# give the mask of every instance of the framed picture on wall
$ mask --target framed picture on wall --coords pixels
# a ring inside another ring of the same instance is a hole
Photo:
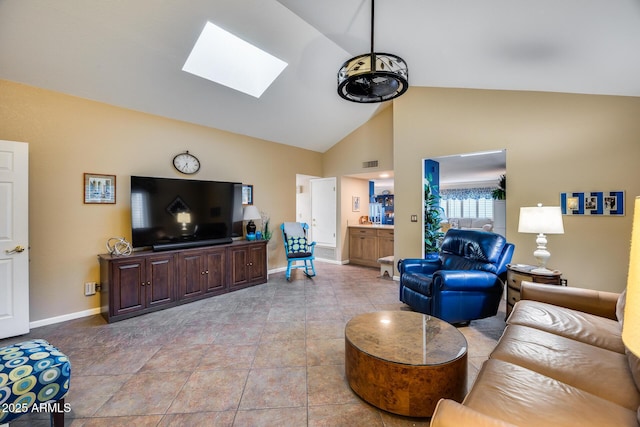
[[[352,196],[352,211],[355,212],[359,212],[360,210],[360,196]]]
[[[253,205],[253,185],[243,185],[242,188],[242,204],[245,205]]]
[[[88,173],[84,173],[84,204],[116,204],[116,175],[108,175]]]

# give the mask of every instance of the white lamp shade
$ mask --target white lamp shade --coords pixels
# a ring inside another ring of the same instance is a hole
[[[561,208],[559,207],[539,205],[535,207],[521,207],[520,212],[518,232],[522,233],[549,234],[564,234],[564,231]]]
[[[191,223],[191,218],[190,213],[182,212],[181,212],[177,214],[177,222],[184,223]]]
[[[624,314],[622,337],[625,346],[636,356],[640,356],[640,328],[638,327],[640,320],[640,196],[635,199],[634,217],[632,229],[630,257]]]
[[[257,207],[253,205],[249,205],[244,208],[243,216],[243,220],[245,221],[261,219],[261,216],[259,211]]]

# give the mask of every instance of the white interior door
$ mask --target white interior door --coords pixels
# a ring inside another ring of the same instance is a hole
[[[29,333],[29,287],[28,222],[28,144],[19,142],[5,141],[0,141],[0,339],[13,336]]]
[[[332,247],[336,247],[336,223],[337,219],[336,202],[336,177],[328,178],[311,179],[311,208],[312,220],[311,225],[312,239],[322,246]]]

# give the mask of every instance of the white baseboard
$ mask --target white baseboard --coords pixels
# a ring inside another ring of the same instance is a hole
[[[30,322],[30,328],[35,328],[45,326],[62,322],[76,319],[86,317],[100,313],[100,307],[82,311],[54,317],[49,318]]]

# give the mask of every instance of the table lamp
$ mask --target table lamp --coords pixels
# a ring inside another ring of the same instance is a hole
[[[551,253],[546,249],[547,240],[545,234],[564,234],[562,215],[561,208],[548,206],[543,207],[541,203],[534,207],[521,207],[520,212],[518,232],[523,233],[533,233],[537,234],[536,242],[538,246],[534,252],[534,256],[538,261],[538,267],[531,272],[544,274],[552,272],[545,267]]]
[[[251,240],[255,239],[256,226],[253,220],[261,219],[260,213],[257,207],[253,205],[249,205],[244,208],[243,216],[243,220],[248,222],[246,226],[247,239]]]
[[[184,212],[179,212],[177,215],[177,222],[182,223],[182,231],[187,231],[187,224],[191,224],[191,217],[190,213]]]
[[[640,330],[637,326],[640,321],[640,197],[636,197],[633,223],[632,228],[630,257],[626,293],[622,334],[622,339],[626,347],[636,356],[640,355]]]

